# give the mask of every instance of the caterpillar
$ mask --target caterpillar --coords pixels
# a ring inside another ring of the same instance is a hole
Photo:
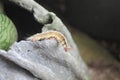
[[[45,31],[47,32],[38,33],[26,39],[34,42],[35,41],[42,40],[46,39],[55,38],[60,45],[61,43],[63,47],[66,52],[68,48],[66,47],[68,47],[66,38],[65,37],[63,34],[57,31]]]

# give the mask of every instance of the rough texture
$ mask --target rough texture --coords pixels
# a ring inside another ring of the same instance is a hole
[[[8,52],[2,51],[1,49],[0,54],[1,55],[0,66],[1,70],[0,68],[1,75],[0,79],[5,80],[34,80],[34,78],[36,78],[46,80],[85,80],[81,78],[81,69],[78,67],[83,66],[85,66],[80,64],[79,60],[78,60],[70,54],[67,52],[65,52],[62,46],[57,44],[56,40],[52,39],[48,40],[40,41],[34,42],[26,41],[22,41],[18,43],[15,43]],[[13,76],[13,75],[18,75],[14,77]],[[7,59],[11,61],[9,61],[5,60]],[[7,76],[5,75],[8,74]],[[16,64],[18,65],[15,65]],[[32,76],[33,75],[35,76]]]
[[[0,80],[39,80],[36,78],[30,73],[17,65],[12,62],[1,56],[0,57]],[[7,52],[0,51],[0,53],[5,53]]]

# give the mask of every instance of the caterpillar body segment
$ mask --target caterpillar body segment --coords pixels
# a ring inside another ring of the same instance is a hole
[[[55,38],[60,45],[61,43],[65,51],[69,50],[66,48],[68,48],[67,41],[64,35],[61,33],[57,31],[46,31],[48,32],[38,33],[26,39],[28,40],[35,41],[42,40],[46,39]]]

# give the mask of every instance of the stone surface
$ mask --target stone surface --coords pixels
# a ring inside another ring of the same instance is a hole
[[[79,60],[72,56],[69,52],[65,52],[62,46],[63,45],[58,45],[58,44],[55,39],[51,40],[46,40],[33,42],[27,41],[22,41],[18,43],[17,42],[12,45],[10,50],[7,52],[0,50],[0,57],[1,55],[0,62],[0,68],[3,68],[1,69],[0,70],[0,79],[3,80],[33,80],[37,78],[37,79],[50,80],[82,80],[82,76],[84,72],[84,70],[79,67],[83,66],[81,67],[85,66],[80,64]],[[86,67],[84,68],[86,71]]]

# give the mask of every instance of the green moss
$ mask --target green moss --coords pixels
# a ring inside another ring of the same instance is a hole
[[[8,17],[3,14],[0,14],[0,49],[8,50],[11,45],[17,40],[17,31],[14,24],[13,23]]]

